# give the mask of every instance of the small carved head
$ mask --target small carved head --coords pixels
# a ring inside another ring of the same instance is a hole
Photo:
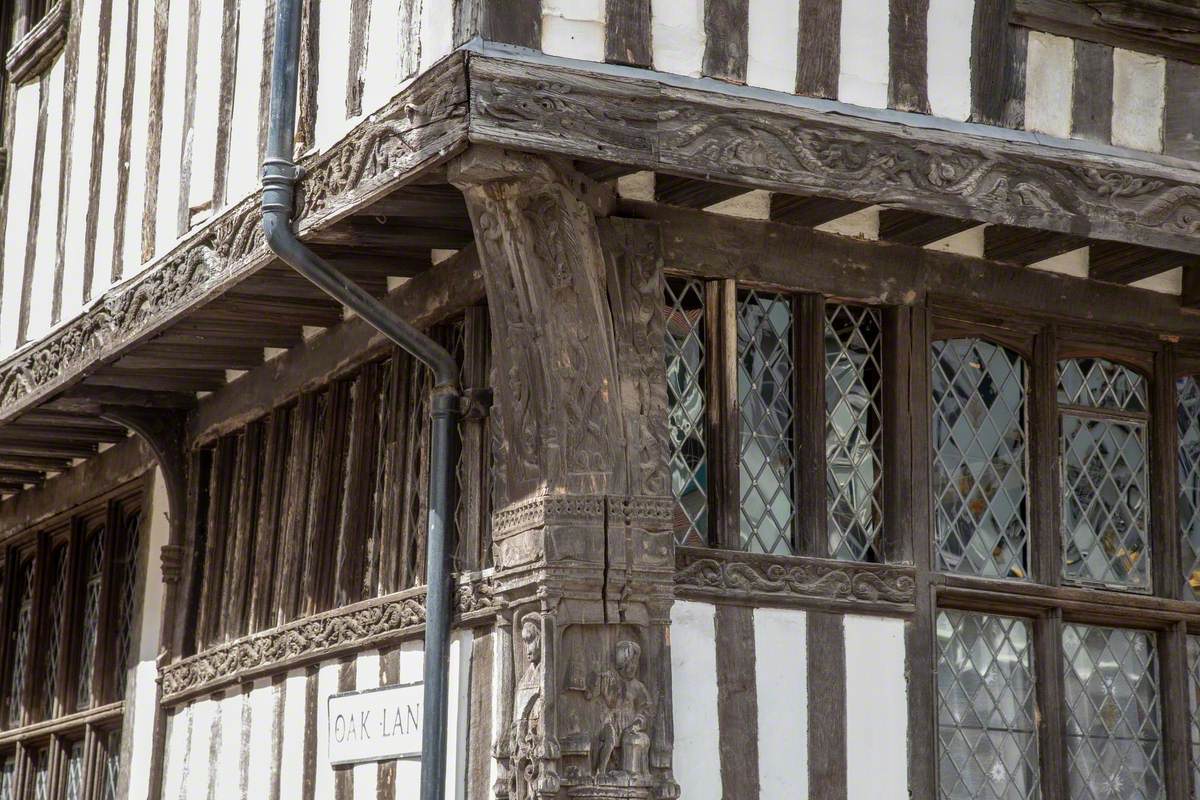
[[[622,640],[616,645],[615,660],[618,673],[624,678],[628,680],[636,679],[639,671],[639,664],[641,648],[637,642],[629,640]]]
[[[528,662],[535,665],[540,663],[541,657],[541,635],[540,616],[536,614],[528,614],[523,620],[521,627],[521,638],[525,646]]]

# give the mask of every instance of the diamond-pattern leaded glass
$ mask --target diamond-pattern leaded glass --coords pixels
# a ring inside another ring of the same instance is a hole
[[[826,305],[825,329],[826,492],[828,513],[829,556],[856,561],[880,561],[877,545],[882,516],[882,340],[879,311],[873,308],[836,304]]]
[[[53,704],[56,690],[58,659],[62,634],[62,623],[65,616],[64,599],[67,565],[67,549],[65,545],[59,545],[51,555],[51,582],[49,605],[50,611],[47,622],[47,631],[43,659],[41,709],[43,715],[48,716],[54,712]]]
[[[1200,599],[1200,384],[1195,377],[1188,376],[1177,381],[1178,467],[1179,493],[1178,509],[1185,583],[1184,597],[1188,599]]]
[[[8,697],[8,720],[10,727],[20,724],[24,706],[23,702],[28,660],[29,641],[32,618],[32,604],[34,584],[33,578],[35,560],[31,555],[22,562],[18,578],[17,597],[19,597],[15,635],[12,640],[11,670]]]
[[[706,350],[703,284],[697,280],[673,279],[667,281],[664,311],[666,325],[665,352],[667,382],[669,433],[669,464],[673,490],[677,503],[675,530],[677,543],[703,545],[708,543],[708,466],[705,436],[706,405],[705,390],[705,366]]]
[[[1140,423],[1089,418],[1064,413],[1061,420],[1062,456],[1064,577],[1071,580],[1144,589],[1149,587],[1147,519],[1147,462],[1145,426]]]
[[[1162,743],[1156,658],[1151,635],[1137,631],[1068,624],[1063,628],[1064,688],[1070,796],[1074,800],[1154,800],[1165,797],[1162,767]]]
[[[981,339],[955,339],[932,344],[933,452],[932,478],[936,520],[938,569],[987,577],[1026,577],[1028,556],[1026,417],[1026,372],[1023,358],[1011,351]]]
[[[1194,793],[1200,794],[1200,637],[1188,635],[1187,642],[1189,720],[1190,763],[1193,780]]]
[[[44,748],[36,753],[34,760],[33,793],[34,800],[49,800],[49,748]]]
[[[99,609],[100,586],[104,553],[105,528],[98,528],[90,533],[85,546],[83,616],[76,697],[76,705],[78,709],[89,708],[92,702],[92,690]]]
[[[955,611],[941,611],[937,620],[938,652],[939,797],[943,800],[1031,800],[1040,797],[1031,631],[1027,620]]]
[[[15,800],[15,784],[16,762],[15,756],[11,755],[6,755],[0,765],[0,800]]]
[[[137,577],[137,559],[139,544],[140,514],[134,513],[125,520],[124,540],[121,544],[123,551],[116,574],[119,580],[117,641],[115,647],[115,666],[114,683],[117,693],[117,699],[124,699],[130,651],[132,646],[133,616],[135,606]]]
[[[83,741],[77,741],[70,744],[66,773],[65,800],[83,800]]]
[[[738,394],[740,409],[740,532],[743,549],[754,552],[788,554],[792,552],[792,532],[795,509],[794,496],[792,307],[787,296],[747,291],[739,293],[737,305],[738,373]]]
[[[100,800],[116,800],[118,796],[121,742],[121,733],[119,729],[110,732],[106,743],[103,767],[103,775]]]
[[[1138,413],[1147,411],[1147,391],[1145,381],[1139,374],[1124,366],[1103,359],[1091,358],[1061,360],[1058,365],[1058,403],[1063,404]]]

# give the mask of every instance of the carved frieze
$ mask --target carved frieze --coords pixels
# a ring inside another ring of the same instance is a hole
[[[827,601],[901,607],[911,606],[915,597],[915,582],[912,568],[900,565],[876,565],[812,558],[770,556],[700,548],[678,547],[676,551],[676,584],[678,594],[716,600],[735,599],[768,605],[779,604],[803,605],[814,602]]]
[[[425,623],[425,593],[423,588],[374,599],[345,608],[303,619],[218,646],[161,668],[160,677],[164,701],[174,701],[215,689],[224,684],[283,669],[299,660],[315,659],[335,652],[355,650],[380,641],[402,636],[407,632],[415,632]],[[490,582],[476,577],[457,586],[456,610],[459,619],[495,613],[498,605]]]

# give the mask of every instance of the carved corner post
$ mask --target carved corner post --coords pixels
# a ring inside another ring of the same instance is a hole
[[[501,600],[499,683],[503,724],[493,750],[500,767],[495,796],[507,800],[562,798],[646,800],[679,796],[672,772],[672,720],[668,626],[673,594],[674,552],[671,525],[674,510],[665,471],[666,391],[663,364],[662,270],[657,225],[603,218],[612,198],[564,162],[496,149],[473,148],[451,167],[451,179],[466,196],[486,283],[494,346],[494,389],[502,444],[496,464],[498,495],[493,527],[496,593]]]

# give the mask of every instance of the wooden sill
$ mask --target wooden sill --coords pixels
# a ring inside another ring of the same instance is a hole
[[[57,0],[41,20],[10,49],[6,58],[6,67],[14,84],[24,83],[38,76],[60,51],[65,43],[69,13],[69,0]]]

